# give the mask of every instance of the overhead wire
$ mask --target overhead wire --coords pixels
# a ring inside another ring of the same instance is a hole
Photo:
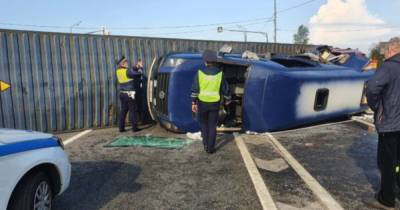
[[[143,36],[148,36],[165,35],[169,35],[186,34],[194,33],[207,32],[216,30],[216,28],[207,28],[209,29],[198,30],[184,31],[180,32],[162,33],[152,33],[140,34]],[[268,22],[270,22],[273,20],[269,20],[267,21],[262,21],[251,23],[245,24],[241,24],[241,26],[245,26],[261,24]],[[233,29],[235,28],[229,27],[225,29]]]
[[[283,13],[291,10],[296,9],[300,7],[304,6],[317,0],[309,0],[307,1],[306,1],[302,3],[292,6],[288,8],[282,9],[277,11],[277,13]]]
[[[194,28],[198,28],[211,26],[230,25],[244,23],[251,23],[257,21],[269,21],[267,20],[271,18],[254,18],[256,19],[251,19],[240,21],[226,22],[216,23],[206,24],[190,25],[168,26],[146,27],[107,27],[107,29],[114,30],[145,30],[166,29],[175,29]],[[28,24],[8,23],[4,22],[0,22],[0,25],[17,26],[31,27],[42,28],[48,28],[67,29],[72,27],[70,26],[63,26],[57,25],[59,26],[51,25],[44,25]],[[91,26],[89,27],[75,26],[74,29],[85,29],[83,30],[92,29],[97,29],[101,27],[95,27]]]
[[[216,23],[189,25],[162,26],[148,27],[107,27],[108,30],[147,30],[168,29],[178,29],[193,28],[197,28],[213,26],[224,26],[245,23],[250,23],[257,21],[264,21],[263,23],[271,22],[273,17],[263,17],[259,18],[256,18],[239,21],[222,22]],[[73,26],[48,25],[26,24],[0,22],[0,25],[17,26],[43,28],[65,29],[69,29]],[[281,13],[289,11],[303,6],[317,0],[309,0],[300,4],[294,5],[294,6],[277,11],[277,13]],[[72,28],[75,30],[91,30],[100,28],[101,27],[86,26],[88,27],[81,26],[77,26]],[[185,32],[179,32],[182,33],[187,33],[191,31],[187,31]],[[198,32],[199,30],[195,31],[190,32]],[[173,34],[179,33],[178,31]]]
[[[192,33],[205,32],[215,30],[214,28],[210,29],[201,30],[193,31],[176,32],[168,33],[164,33],[146,34],[141,34],[144,36],[163,35],[172,35],[187,34]],[[283,13],[288,11],[293,10],[308,4],[313,2],[317,0],[309,0],[299,4],[277,11],[277,13]],[[268,18],[264,18],[252,19],[255,20],[266,20],[261,22],[251,23],[242,25],[240,26],[256,25],[256,24],[272,22],[273,20],[273,16],[272,16]],[[212,25],[217,26],[224,25],[222,24],[207,24],[208,26]],[[233,24],[234,23],[244,23],[242,22],[229,22]],[[204,26],[206,25],[202,25],[200,26]]]
[[[66,29],[71,28],[71,26],[67,26],[45,25],[27,24],[10,23],[0,22],[0,25],[17,26],[29,27],[42,28],[49,28],[62,29]],[[97,29],[101,27],[99,27],[72,27],[75,29],[86,29],[84,30]]]

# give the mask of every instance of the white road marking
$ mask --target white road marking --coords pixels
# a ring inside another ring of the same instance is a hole
[[[73,136],[73,137],[66,139],[68,140],[63,141],[64,145],[67,145],[78,139],[83,136],[91,132],[92,131],[94,131],[90,129],[88,130],[83,131],[78,134]]]
[[[244,162],[252,181],[256,191],[258,197],[262,206],[263,210],[276,210],[277,208],[269,192],[267,187],[264,182],[264,181],[259,172],[256,165],[253,160],[244,142],[243,141],[242,137],[237,136],[236,138],[235,136],[235,141],[239,149]]]
[[[315,178],[310,175],[310,174],[296,159],[281,145],[278,140],[269,133],[267,133],[267,137],[268,136],[275,147],[281,154],[282,156],[303,180],[327,209],[332,210],[343,210],[343,209],[339,203],[329,194],[327,190],[323,188]]]

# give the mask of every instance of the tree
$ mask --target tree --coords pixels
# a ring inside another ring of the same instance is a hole
[[[308,27],[304,26],[305,25],[300,25],[298,28],[298,30],[296,34],[294,34],[294,43],[297,44],[308,44],[309,38],[308,39],[309,34],[309,30]]]
[[[382,46],[378,45],[376,46],[375,47],[371,49],[369,57],[370,57],[370,60],[376,62],[376,67],[381,67],[379,66],[383,63],[384,59],[384,55],[381,52]]]

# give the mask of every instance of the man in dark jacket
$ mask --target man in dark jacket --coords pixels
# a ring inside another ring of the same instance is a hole
[[[133,78],[134,87],[135,91],[135,100],[137,107],[137,114],[136,112],[137,117],[136,118],[138,121],[143,123],[144,119],[144,112],[145,112],[143,104],[145,102],[143,92],[143,61],[140,59],[139,59],[136,65],[132,67],[132,70],[135,74]]]
[[[374,112],[375,125],[379,135],[378,142],[378,167],[381,173],[381,185],[380,190],[377,194],[375,200],[368,203],[372,206],[379,209],[393,209],[395,205],[396,172],[396,168],[398,161],[398,156],[400,152],[400,38],[394,38],[389,41],[385,54],[385,61],[381,67],[377,70],[375,74],[367,83],[367,96],[368,104]]]
[[[215,152],[214,148],[216,139],[216,129],[218,120],[218,116],[221,99],[221,92],[227,100],[230,100],[230,95],[229,86],[225,79],[223,72],[216,67],[217,55],[215,51],[207,50],[203,52],[203,58],[206,67],[202,70],[198,71],[194,79],[192,87],[192,112],[198,112],[204,148],[206,152],[211,154]]]
[[[140,58],[137,63],[132,69],[135,74],[133,78],[134,82],[135,90],[137,91],[141,89],[142,88],[142,84],[143,68],[143,62]]]

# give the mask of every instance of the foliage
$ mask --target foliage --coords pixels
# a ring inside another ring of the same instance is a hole
[[[294,34],[294,43],[297,44],[308,44],[309,38],[309,31],[308,27],[304,26],[305,25],[300,25],[296,34]]]
[[[371,60],[373,60],[377,61],[378,67],[383,63],[384,59],[384,55],[382,54],[379,46],[377,46],[372,49],[371,48],[370,54],[369,56]]]

